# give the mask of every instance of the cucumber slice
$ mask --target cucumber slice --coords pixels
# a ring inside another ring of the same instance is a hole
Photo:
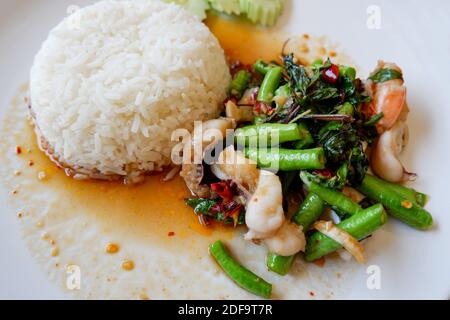
[[[241,9],[240,0],[209,0],[211,7],[216,10],[222,13],[238,15],[242,13]]]
[[[165,2],[170,3],[174,3],[182,6],[197,16],[202,20],[206,19],[207,15],[206,16],[206,11],[210,9],[210,5],[208,0],[162,0]]]
[[[240,0],[240,5],[242,13],[245,13],[248,19],[254,23],[258,23],[265,26],[272,26],[275,24],[283,9],[284,4],[284,0]]]

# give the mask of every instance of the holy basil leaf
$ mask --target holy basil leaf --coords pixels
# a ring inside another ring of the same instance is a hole
[[[347,160],[354,145],[360,141],[354,129],[350,125],[346,124],[341,124],[340,126],[330,127],[328,131],[322,133],[319,141],[323,146],[327,159],[333,163],[339,163]]]
[[[186,204],[193,208],[195,213],[200,214],[204,214],[208,215],[211,209],[217,202],[216,200],[203,198],[191,198],[185,200]]]
[[[313,91],[308,97],[311,101],[315,102],[332,99],[338,98],[340,96],[337,88],[333,87],[323,87]]]
[[[398,79],[403,80],[403,76],[402,73],[396,70],[388,68],[382,68],[369,78],[370,79],[376,83],[382,83],[387,81],[392,80]]]
[[[353,148],[351,154],[350,159],[350,163],[349,180],[353,186],[359,186],[362,182],[368,170],[369,166],[369,162],[363,150],[361,143]]]
[[[329,182],[335,185],[329,185],[332,187],[339,187],[344,177],[353,185],[359,185],[362,181],[368,169],[369,162],[363,150],[362,143],[362,138],[351,124],[325,125],[319,134],[319,142],[322,146],[329,164],[332,167],[339,168],[337,172],[341,178],[337,181]],[[348,166],[343,167],[343,163],[348,162]]]
[[[307,176],[309,180],[326,187],[329,188],[341,190],[346,184],[349,170],[348,162],[344,162],[336,171],[332,177],[327,177],[320,174],[310,174]]]
[[[294,54],[290,54],[285,56],[283,60],[285,68],[289,78],[289,82],[291,87],[295,92],[300,94],[301,96],[305,96],[308,88],[310,84],[310,79],[305,68],[303,66],[299,65],[294,62]]]
[[[384,116],[384,113],[382,112],[380,113],[375,115],[369,119],[369,120],[364,123],[364,126],[373,126],[379,122]]]

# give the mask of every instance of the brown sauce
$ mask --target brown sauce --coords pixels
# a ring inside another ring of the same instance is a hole
[[[261,59],[268,61],[277,59],[281,54],[284,42],[287,40],[287,36],[272,30],[254,25],[245,21],[239,21],[218,17],[220,16],[211,15],[206,22],[207,25],[219,41],[225,52],[231,61],[238,60],[246,64],[253,64],[256,60]]]

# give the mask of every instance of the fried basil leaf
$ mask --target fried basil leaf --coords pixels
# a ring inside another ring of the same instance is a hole
[[[369,78],[370,79],[376,83],[382,83],[387,81],[392,80],[398,79],[403,80],[403,76],[402,73],[396,70],[388,68],[382,68]]]

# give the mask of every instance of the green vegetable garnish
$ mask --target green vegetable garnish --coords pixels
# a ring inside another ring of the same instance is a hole
[[[228,252],[222,242],[219,240],[209,246],[209,251],[211,255],[230,278],[238,285],[244,289],[254,294],[268,299],[271,295],[272,289],[272,285],[244,267],[235,260]]]
[[[370,79],[376,83],[382,83],[387,81],[392,80],[398,79],[403,80],[403,76],[402,73],[396,70],[387,68],[383,68],[378,71],[372,76],[368,79]]]

